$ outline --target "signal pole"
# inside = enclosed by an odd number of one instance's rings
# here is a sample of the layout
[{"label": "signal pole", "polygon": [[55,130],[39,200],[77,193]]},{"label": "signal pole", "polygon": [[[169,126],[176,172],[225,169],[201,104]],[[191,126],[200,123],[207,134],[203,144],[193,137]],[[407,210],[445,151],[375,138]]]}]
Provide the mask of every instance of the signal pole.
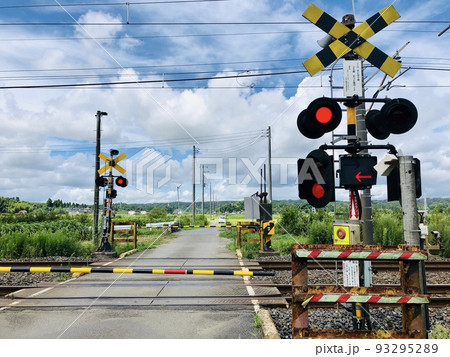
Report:
[{"label": "signal pole", "polygon": [[[109,115],[105,112],[97,111],[96,117],[97,119],[96,135],[96,139],[95,174],[95,180],[97,180],[99,176],[98,170],[100,169],[100,161],[99,154],[100,156],[101,128],[101,117]],[[99,187],[96,183],[94,186],[94,205],[93,228],[93,239],[94,241],[98,234],[99,205]]]},{"label": "signal pole", "polygon": [[193,149],[193,172],[192,179],[193,189],[192,208],[192,215],[193,225],[195,225],[195,218],[196,210],[195,203],[196,199],[195,192],[195,157],[197,149],[196,148],[194,144]]}]

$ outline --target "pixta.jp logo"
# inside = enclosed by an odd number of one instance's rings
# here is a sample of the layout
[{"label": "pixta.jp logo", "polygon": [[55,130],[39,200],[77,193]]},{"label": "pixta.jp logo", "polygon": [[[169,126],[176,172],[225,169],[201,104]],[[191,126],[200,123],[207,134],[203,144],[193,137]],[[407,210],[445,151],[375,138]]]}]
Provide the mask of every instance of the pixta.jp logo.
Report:
[{"label": "pixta.jp logo", "polygon": [[170,181],[171,175],[171,167],[168,161],[171,157],[167,155],[163,155],[154,149],[146,148],[141,150],[131,157],[126,162],[126,167],[129,182],[139,190],[144,191],[149,194],[153,194],[156,187],[158,189]]}]

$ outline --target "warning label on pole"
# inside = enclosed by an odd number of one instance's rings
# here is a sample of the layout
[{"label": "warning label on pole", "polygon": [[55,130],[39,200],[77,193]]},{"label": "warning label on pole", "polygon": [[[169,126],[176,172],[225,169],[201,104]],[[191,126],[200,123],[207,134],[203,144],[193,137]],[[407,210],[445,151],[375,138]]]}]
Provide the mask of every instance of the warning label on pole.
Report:
[{"label": "warning label on pole", "polygon": [[360,286],[359,279],[359,262],[357,261],[344,261],[342,262],[343,272],[343,286],[348,287],[358,287]]}]

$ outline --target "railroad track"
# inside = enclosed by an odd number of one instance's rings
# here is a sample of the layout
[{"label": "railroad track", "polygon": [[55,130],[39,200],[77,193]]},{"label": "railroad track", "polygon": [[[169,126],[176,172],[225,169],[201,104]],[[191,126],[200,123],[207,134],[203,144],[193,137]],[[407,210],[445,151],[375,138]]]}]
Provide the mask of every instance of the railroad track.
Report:
[{"label": "railroad track", "polygon": [[[427,286],[427,293],[431,295],[430,302],[430,307],[441,306],[450,306],[450,285],[444,284],[431,284]],[[44,262],[36,260],[37,261],[15,262],[0,262],[0,266],[8,266],[33,267],[40,266],[44,267],[55,266],[85,267],[95,262],[92,261],[79,262],[54,262],[48,261]],[[252,271],[265,270],[291,270],[291,261],[264,261],[256,260],[248,262],[247,268]],[[260,283],[255,281],[248,285],[258,287],[276,287],[287,301],[291,301],[290,295],[293,287],[289,284]],[[51,286],[53,284],[44,283],[28,286],[23,286],[19,285],[13,286],[0,286],[0,297],[22,289],[35,288],[43,288]],[[342,265],[333,261],[328,261],[324,260],[319,262],[308,262],[308,268],[313,269],[341,269]],[[450,261],[430,261],[425,263],[427,271],[441,271],[450,270]],[[380,270],[394,271],[399,269],[397,261],[392,264],[388,262],[372,262],[373,268]],[[273,304],[270,300],[273,296],[260,295],[253,297],[260,300],[260,304],[265,306],[276,307],[280,304]],[[222,297],[214,297],[219,300],[228,301],[244,301],[242,296],[226,296]],[[219,268],[242,268],[225,261]],[[375,285],[375,286],[389,288],[398,288],[398,285],[390,284]],[[322,303],[319,307],[331,307],[336,305],[326,306]],[[179,264],[179,259],[175,259],[172,263]],[[170,267],[171,262],[169,260],[165,263]],[[203,259],[207,262],[209,259]],[[314,307],[318,307],[313,304]]]},{"label": "railroad track", "polygon": [[[55,266],[64,266],[79,267],[88,266],[94,263],[93,261],[77,262],[54,262],[48,261],[44,262],[36,260],[37,261],[13,262],[8,262],[0,261],[0,266],[31,266],[29,267],[42,266],[46,267]],[[272,261],[256,260],[254,261],[250,261],[245,267],[252,271],[263,270],[291,270],[292,266],[290,261],[280,261],[274,260]],[[342,270],[342,266],[341,262],[326,260],[319,261],[308,261],[308,269],[334,269],[337,268]],[[426,271],[450,271],[450,261],[426,261],[425,265]],[[372,268],[385,271],[397,271],[399,268],[398,262],[384,262],[378,261],[376,262],[372,262]],[[242,266],[234,264],[225,264],[220,266],[220,268],[241,268]],[[114,266],[121,267],[121,265],[116,265]],[[183,267],[190,268],[187,265]]]},{"label": "railroad track", "polygon": [[94,260],[80,261],[68,261],[64,262],[58,261],[47,261],[31,260],[29,261],[0,261],[0,267],[7,267],[11,266],[18,267],[23,267],[27,266],[34,267],[38,266],[47,267],[55,266],[68,267],[66,266],[75,267],[84,267],[94,263]]},{"label": "railroad track", "polygon": [[[271,307],[286,307],[283,303],[273,301],[281,296],[270,294],[268,295],[262,294],[250,296],[235,295],[221,296],[205,296],[201,297],[197,296],[194,298],[205,299],[209,299],[214,298],[219,303],[227,304],[234,303],[250,302],[251,299],[258,299],[261,305]],[[435,307],[450,306],[450,296],[439,296],[442,295],[447,295],[450,289],[450,285],[446,284],[431,284],[427,286],[427,292],[430,296],[430,307]],[[247,285],[254,287],[274,287],[278,289],[288,303],[291,303],[291,298],[292,284],[263,283],[255,282]],[[55,286],[51,284],[41,284],[29,286],[0,286],[0,296],[4,296],[15,292],[22,289],[35,288],[45,288]],[[180,305],[183,305],[181,300],[193,298],[190,296],[165,296],[164,299],[180,300]],[[313,304],[310,306],[317,307],[329,308],[335,306],[335,304]],[[398,285],[392,284],[380,284],[375,287],[390,288],[398,288]],[[126,298],[137,300],[144,298],[147,299],[150,297],[135,297],[131,296]],[[77,299],[89,299],[89,297],[69,297],[70,300]],[[145,286],[146,282],[142,282],[141,286]],[[108,300],[115,297],[102,298]],[[156,299],[159,297],[151,297],[151,299]],[[322,287],[330,284],[323,284]],[[232,284],[224,284],[232,286]],[[120,286],[120,283],[116,284]],[[313,288],[315,285],[311,285]]]},{"label": "railroad track", "polygon": [[[292,266],[290,261],[268,261],[256,260],[264,270],[291,270]],[[308,268],[311,269],[336,269],[334,268],[342,269],[342,265],[341,262],[322,260],[320,261],[308,261]],[[450,271],[450,261],[426,261],[425,264],[425,269],[428,271],[432,271],[436,272],[441,271]],[[386,261],[386,262],[378,262],[372,262],[372,268],[374,269],[386,271],[398,271],[399,267],[399,263]]]}]

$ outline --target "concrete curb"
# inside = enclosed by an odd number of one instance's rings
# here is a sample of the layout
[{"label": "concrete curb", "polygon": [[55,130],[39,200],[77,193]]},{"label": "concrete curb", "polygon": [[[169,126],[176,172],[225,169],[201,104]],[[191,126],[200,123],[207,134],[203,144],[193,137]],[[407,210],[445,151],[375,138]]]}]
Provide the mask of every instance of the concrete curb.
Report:
[{"label": "concrete curb", "polygon": [[280,336],[271,316],[269,312],[270,311],[264,310],[266,309],[261,309],[257,312],[260,317],[261,322],[262,326],[261,327],[264,340],[265,339],[280,339]]},{"label": "concrete curb", "polygon": [[119,259],[120,257],[120,259],[133,254],[137,252],[139,250],[135,249],[132,249],[132,250],[124,252],[125,253],[120,254]]}]

